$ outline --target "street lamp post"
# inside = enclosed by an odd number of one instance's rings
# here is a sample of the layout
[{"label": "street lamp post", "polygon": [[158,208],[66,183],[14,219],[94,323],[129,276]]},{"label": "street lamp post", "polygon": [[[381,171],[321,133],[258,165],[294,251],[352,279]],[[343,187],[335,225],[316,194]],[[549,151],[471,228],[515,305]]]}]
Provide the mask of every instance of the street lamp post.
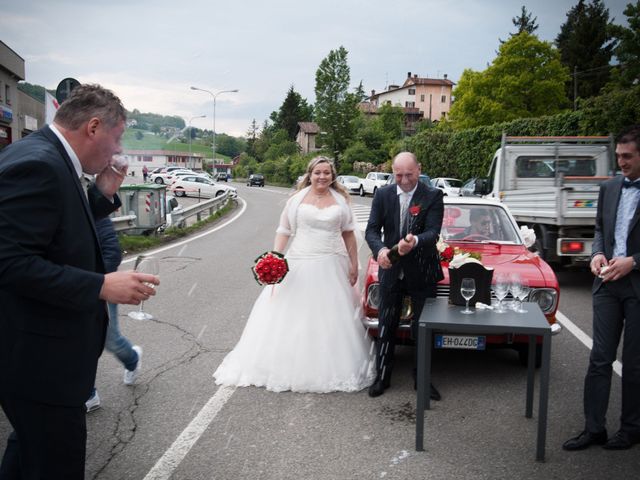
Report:
[{"label": "street lamp post", "polygon": [[213,166],[215,167],[216,138],[216,125],[216,99],[218,95],[225,93],[236,93],[240,90],[236,89],[230,90],[224,90],[214,93],[208,90],[192,86],[190,88],[193,90],[197,90],[205,92],[210,94],[213,98],[213,126],[212,156]]},{"label": "street lamp post", "polygon": [[206,115],[201,115],[197,116],[191,117],[188,123],[189,147],[189,160],[192,165],[194,164],[194,163],[191,156],[192,156],[192,135],[191,124],[192,120],[199,118],[206,118]]}]

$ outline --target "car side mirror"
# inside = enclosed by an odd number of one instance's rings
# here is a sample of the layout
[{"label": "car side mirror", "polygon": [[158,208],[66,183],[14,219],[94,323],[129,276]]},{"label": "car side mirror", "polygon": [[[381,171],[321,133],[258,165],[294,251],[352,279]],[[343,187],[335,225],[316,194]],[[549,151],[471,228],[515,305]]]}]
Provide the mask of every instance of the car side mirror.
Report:
[{"label": "car side mirror", "polygon": [[478,178],[475,180],[474,193],[474,194],[479,195],[486,195],[491,192],[489,192],[489,182],[487,178]]}]

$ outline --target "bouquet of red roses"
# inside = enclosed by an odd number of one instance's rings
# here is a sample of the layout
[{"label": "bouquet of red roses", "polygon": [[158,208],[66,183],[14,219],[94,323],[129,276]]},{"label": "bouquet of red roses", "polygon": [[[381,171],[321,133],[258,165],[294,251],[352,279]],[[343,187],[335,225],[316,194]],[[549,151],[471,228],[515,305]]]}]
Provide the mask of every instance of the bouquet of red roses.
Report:
[{"label": "bouquet of red roses", "polygon": [[255,261],[255,265],[252,267],[252,271],[257,282],[261,285],[270,285],[280,283],[284,278],[289,270],[287,261],[281,253],[274,251],[262,253]]}]

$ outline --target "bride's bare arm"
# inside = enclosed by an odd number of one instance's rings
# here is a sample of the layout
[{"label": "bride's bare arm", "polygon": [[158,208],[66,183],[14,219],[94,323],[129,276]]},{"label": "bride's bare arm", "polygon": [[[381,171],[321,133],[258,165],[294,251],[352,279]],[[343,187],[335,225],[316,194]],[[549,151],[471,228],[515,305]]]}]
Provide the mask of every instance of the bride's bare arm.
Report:
[{"label": "bride's bare arm", "polygon": [[281,233],[276,233],[275,239],[274,242],[274,250],[281,253],[284,253],[284,249],[285,249],[289,239],[289,236]]},{"label": "bride's bare arm", "polygon": [[349,275],[349,279],[352,286],[357,282],[358,274],[357,242],[355,235],[353,231],[343,231],[342,235],[348,254],[350,262]]}]

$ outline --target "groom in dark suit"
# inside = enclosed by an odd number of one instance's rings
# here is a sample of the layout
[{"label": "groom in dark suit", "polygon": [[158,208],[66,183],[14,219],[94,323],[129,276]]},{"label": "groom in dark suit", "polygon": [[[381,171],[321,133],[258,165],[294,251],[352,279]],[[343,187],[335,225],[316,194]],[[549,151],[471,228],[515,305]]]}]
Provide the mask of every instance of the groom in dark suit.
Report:
[{"label": "groom in dark suit", "polygon": [[[593,250],[590,268],[595,277],[593,288],[593,344],[584,386],[584,401],[585,429],[577,436],[564,443],[564,450],[582,450],[594,444],[598,444],[609,450],[627,449],[640,441],[640,125],[635,125],[622,132],[616,139],[616,158],[622,174],[603,183],[599,193]],[[623,330],[624,336],[622,355],[622,410],[620,420],[620,429],[611,437],[607,437],[606,418],[611,385],[612,367]]]},{"label": "groom in dark suit", "polygon": [[[159,284],[156,276],[130,272],[105,273],[93,218],[104,217],[121,205],[116,193],[126,172],[116,172],[109,167],[113,155],[119,153],[126,113],[119,99],[111,92],[96,85],[77,86],[57,112],[54,123],[5,148],[0,155],[0,404],[14,431],[10,434],[0,468],[0,479],[84,479],[86,433],[85,404],[94,384],[98,359],[103,348],[108,318],[105,302],[137,304],[155,293],[145,282]],[[86,191],[84,174],[98,174],[95,183]]]},{"label": "groom in dark suit", "polygon": [[[380,285],[379,325],[377,345],[376,379],[369,389],[369,395],[375,397],[382,395],[389,386],[393,363],[397,329],[401,313],[403,296],[410,296],[414,321],[412,326],[415,339],[417,323],[426,298],[436,296],[436,283],[443,278],[436,244],[440,231],[444,212],[442,191],[419,182],[420,166],[415,155],[409,152],[401,152],[394,158],[392,168],[397,184],[382,187],[375,194],[366,230],[366,240],[380,267],[378,274]],[[391,248],[398,244],[399,259],[393,263],[393,256],[389,256]],[[431,399],[440,400],[440,393],[431,385]]]}]

